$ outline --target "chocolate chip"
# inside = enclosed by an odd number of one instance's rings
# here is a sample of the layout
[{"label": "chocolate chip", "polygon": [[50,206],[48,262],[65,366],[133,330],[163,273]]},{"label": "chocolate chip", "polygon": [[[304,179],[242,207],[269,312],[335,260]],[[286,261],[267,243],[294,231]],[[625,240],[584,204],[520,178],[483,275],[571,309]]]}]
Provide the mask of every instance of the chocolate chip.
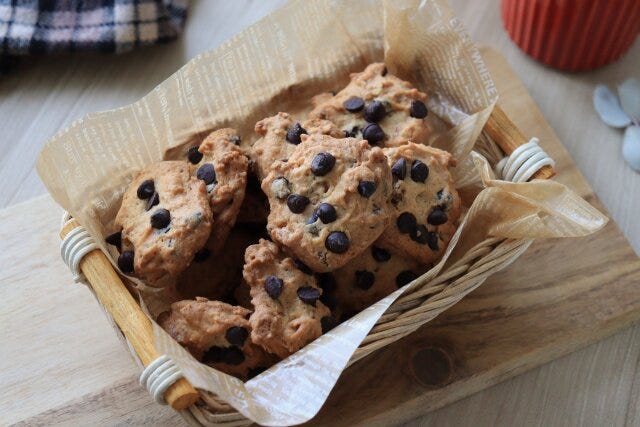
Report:
[{"label": "chocolate chip", "polygon": [[311,163],[311,170],[315,176],[324,176],[332,170],[335,165],[336,161],[335,157],[331,154],[327,152],[321,152],[314,157]]},{"label": "chocolate chip", "polygon": [[295,123],[292,127],[288,129],[286,136],[286,140],[290,143],[297,145],[301,143],[301,134],[307,134],[307,132],[299,123]]},{"label": "chocolate chip", "polygon": [[284,284],[283,280],[275,276],[270,275],[265,278],[264,288],[268,295],[273,299],[277,299],[281,295],[283,288]]},{"label": "chocolate chip", "polygon": [[160,208],[154,212],[151,216],[150,221],[153,228],[158,229],[162,229],[166,227],[170,224],[171,218],[170,212],[166,209]]},{"label": "chocolate chip", "polygon": [[187,153],[187,157],[190,163],[195,164],[199,163],[202,159],[204,154],[199,151],[197,146],[194,146],[189,148]]},{"label": "chocolate chip", "polygon": [[194,258],[194,262],[199,263],[204,262],[210,255],[210,250],[207,248],[203,248],[201,249],[195,253]]},{"label": "chocolate chip", "polygon": [[206,163],[199,167],[196,173],[197,178],[204,181],[208,185],[214,183],[216,179],[216,175],[214,167],[212,163]]},{"label": "chocolate chip", "polygon": [[350,130],[352,131],[344,130],[345,136],[345,137],[349,138],[349,137],[353,138],[357,137],[357,135],[359,131],[359,127],[355,126]]},{"label": "chocolate chip", "polygon": [[427,228],[423,225],[420,224],[415,227],[410,233],[410,238],[414,241],[418,243],[423,245],[428,243],[428,232]]},{"label": "chocolate chip", "polygon": [[415,216],[409,212],[402,212],[398,217],[396,221],[397,227],[402,234],[407,234],[412,232],[416,226],[417,222]]},{"label": "chocolate chip", "polygon": [[391,169],[392,173],[392,176],[400,180],[404,180],[404,179],[406,175],[406,159],[402,158],[399,158],[394,164]]},{"label": "chocolate chip", "polygon": [[231,365],[236,365],[240,364],[245,361],[245,356],[239,348],[234,346],[229,347],[225,347],[213,346],[206,351],[203,357],[203,362],[208,363],[223,363]]},{"label": "chocolate chip", "polygon": [[381,73],[381,77],[382,75],[383,77],[387,75],[388,71],[387,67],[385,66],[382,71]]},{"label": "chocolate chip", "polygon": [[436,208],[428,215],[427,222],[432,225],[441,225],[447,222],[448,220],[447,214],[440,208]]},{"label": "chocolate chip", "polygon": [[332,273],[318,273],[316,276],[320,288],[324,291],[323,295],[336,289],[337,285],[335,278]]},{"label": "chocolate chip", "polygon": [[317,288],[309,286],[305,286],[298,289],[297,294],[301,301],[305,303],[310,305],[315,306],[316,302],[320,297],[320,290]]},{"label": "chocolate chip", "polygon": [[133,273],[134,269],[134,251],[123,251],[119,256],[117,262],[118,266],[122,272],[127,273]]},{"label": "chocolate chip", "polygon": [[385,136],[384,132],[380,126],[374,123],[370,123],[363,128],[362,131],[363,138],[368,141],[372,146],[384,140]]},{"label": "chocolate chip", "polygon": [[368,104],[364,110],[364,116],[365,120],[371,123],[377,123],[383,119],[386,114],[386,110],[384,104],[381,102],[376,100]]},{"label": "chocolate chip", "polygon": [[433,232],[428,232],[427,235],[427,241],[428,245],[433,251],[437,251],[439,249],[438,246],[438,237],[437,233]]},{"label": "chocolate chip", "polygon": [[360,181],[357,188],[359,194],[364,197],[368,198],[372,196],[376,190],[376,183],[373,181]]},{"label": "chocolate chip", "polygon": [[362,110],[365,104],[363,99],[358,97],[352,97],[345,101],[343,105],[346,110],[352,113],[354,113],[358,112]]},{"label": "chocolate chip", "polygon": [[272,181],[270,189],[273,194],[279,199],[283,199],[287,197],[291,192],[290,185],[287,179],[283,177],[278,177]]},{"label": "chocolate chip", "polygon": [[343,232],[335,231],[330,233],[327,237],[325,241],[325,247],[330,251],[334,253],[341,254],[345,252],[349,249],[350,243],[347,235]]},{"label": "chocolate chip", "polygon": [[265,367],[256,367],[254,368],[250,368],[247,375],[248,379],[251,379],[259,375],[268,369]]},{"label": "chocolate chip", "polygon": [[306,208],[310,201],[306,196],[296,194],[292,194],[287,197],[287,205],[292,213],[302,213]]},{"label": "chocolate chip", "polygon": [[331,223],[337,219],[337,213],[335,209],[331,204],[327,203],[322,203],[317,207],[316,211],[318,218],[325,224]]},{"label": "chocolate chip", "polygon": [[391,257],[391,254],[386,250],[372,245],[371,249],[372,257],[378,262],[384,262],[388,261]]},{"label": "chocolate chip", "polygon": [[235,145],[240,145],[241,141],[241,137],[237,135],[234,135],[229,138],[229,141]]},{"label": "chocolate chip", "polygon": [[152,196],[147,200],[147,205],[146,203],[145,211],[148,211],[153,207],[159,204],[160,200],[159,199],[159,194],[156,192],[154,192]]},{"label": "chocolate chip", "polygon": [[137,190],[137,196],[138,198],[143,200],[147,199],[152,196],[155,190],[154,180],[144,180],[140,185]]},{"label": "chocolate chip", "polygon": [[228,328],[225,334],[225,337],[230,344],[240,347],[244,345],[245,340],[248,338],[249,334],[247,329],[243,327],[235,326],[231,326],[233,327]]},{"label": "chocolate chip", "polygon": [[414,100],[411,102],[410,111],[410,116],[416,118],[421,119],[425,118],[428,114],[428,111],[426,106],[422,101],[418,100]]},{"label": "chocolate chip", "polygon": [[294,263],[297,269],[308,275],[312,275],[313,273],[313,271],[305,264],[301,261],[295,258]]},{"label": "chocolate chip", "polygon": [[373,284],[375,280],[375,276],[372,272],[364,270],[360,270],[355,272],[355,276],[356,280],[355,282],[355,286],[362,290],[366,290],[370,289]]},{"label": "chocolate chip", "polygon": [[428,166],[419,160],[415,160],[412,164],[410,173],[411,179],[415,182],[419,182],[424,183],[427,179],[429,174],[429,170]]},{"label": "chocolate chip", "polygon": [[323,334],[328,332],[334,328],[336,325],[337,327],[335,320],[330,316],[324,316],[326,317],[322,317],[320,321]]},{"label": "chocolate chip", "polygon": [[416,279],[418,275],[411,271],[407,270],[399,273],[396,277],[396,284],[398,288],[399,288],[411,282]]},{"label": "chocolate chip", "polygon": [[122,237],[122,231],[119,231],[112,234],[108,235],[105,239],[106,242],[111,245],[115,246],[118,251],[122,250],[121,249]]}]

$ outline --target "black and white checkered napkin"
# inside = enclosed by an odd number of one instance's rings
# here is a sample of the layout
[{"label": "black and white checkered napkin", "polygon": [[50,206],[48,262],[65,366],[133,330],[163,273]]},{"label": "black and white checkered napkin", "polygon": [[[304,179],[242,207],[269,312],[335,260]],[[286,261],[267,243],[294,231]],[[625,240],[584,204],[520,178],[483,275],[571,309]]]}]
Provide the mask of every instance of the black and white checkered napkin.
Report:
[{"label": "black and white checkered napkin", "polygon": [[167,42],[175,39],[181,31],[185,20],[188,0],[0,0],[0,58],[39,54],[47,54],[91,50],[106,52],[124,52],[139,46]]}]

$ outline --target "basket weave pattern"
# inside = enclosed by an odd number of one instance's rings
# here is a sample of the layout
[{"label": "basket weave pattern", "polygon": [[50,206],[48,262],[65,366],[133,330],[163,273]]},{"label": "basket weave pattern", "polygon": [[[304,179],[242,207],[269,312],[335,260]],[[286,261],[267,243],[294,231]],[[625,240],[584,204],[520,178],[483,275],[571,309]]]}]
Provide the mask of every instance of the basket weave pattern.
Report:
[{"label": "basket weave pattern", "polygon": [[[435,277],[428,280],[426,275],[415,280],[407,291],[392,304],[380,318],[354,353],[349,361],[349,366],[368,355],[410,334],[455,304],[480,285],[491,275],[500,271],[516,260],[532,243],[534,239],[521,239],[487,238],[470,249],[458,260],[446,265]],[[180,414],[190,425],[205,426],[221,425],[231,427],[251,424],[252,422],[212,393],[199,390],[201,400]],[[504,155],[491,139],[482,136],[474,147],[494,164]],[[144,367],[136,352],[109,314],[101,305],[112,325],[138,365]]]},{"label": "basket weave pattern", "polygon": [[[406,293],[393,303],[372,329],[349,361],[349,366],[372,353],[410,334],[451,307],[482,284],[489,276],[502,270],[516,260],[532,243],[533,239],[505,239],[489,238],[476,245],[457,261],[447,266],[433,280],[421,282],[419,278]],[[201,392],[202,402],[189,413],[185,410],[181,415],[192,425],[223,425],[229,427],[247,425],[253,423],[209,392]],[[134,359],[139,362],[138,356],[130,345],[126,346]],[[115,323],[110,322],[125,342],[125,338]]]}]

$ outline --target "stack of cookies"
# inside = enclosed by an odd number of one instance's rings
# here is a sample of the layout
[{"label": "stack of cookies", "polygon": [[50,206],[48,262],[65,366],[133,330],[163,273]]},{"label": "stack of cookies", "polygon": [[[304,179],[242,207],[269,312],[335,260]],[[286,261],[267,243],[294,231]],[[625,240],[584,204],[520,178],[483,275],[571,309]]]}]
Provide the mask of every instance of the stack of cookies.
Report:
[{"label": "stack of cookies", "polygon": [[399,78],[388,74],[384,64],[371,64],[362,73],[352,74],[350,84],[336,94],[320,94],[312,99],[313,108],[306,118],[298,120],[283,111],[254,125],[257,138],[228,129],[216,130],[197,146],[185,147],[182,160],[165,161],[150,165],[136,175],[126,191],[115,222],[119,230],[105,239],[121,251],[117,264],[123,273],[135,276],[150,286],[173,289],[176,300],[157,319],[161,326],[200,361],[245,380],[300,349],[342,321],[417,278],[441,258],[455,231],[460,212],[460,202],[449,168],[456,164],[449,153],[426,145],[430,131],[427,121],[426,95]]}]

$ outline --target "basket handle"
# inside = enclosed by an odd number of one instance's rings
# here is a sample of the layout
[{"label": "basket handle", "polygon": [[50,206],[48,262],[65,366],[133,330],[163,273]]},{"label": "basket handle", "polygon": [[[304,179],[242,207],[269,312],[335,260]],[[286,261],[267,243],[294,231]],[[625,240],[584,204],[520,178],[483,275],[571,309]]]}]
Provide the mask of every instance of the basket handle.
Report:
[{"label": "basket handle", "polygon": [[[132,346],[145,367],[161,356],[153,345],[154,339],[151,321],[147,317],[126,287],[103,252],[98,249],[94,249],[83,257],[80,263],[80,269],[94,292],[97,298],[114,320]],[[184,378],[180,378],[165,391],[164,396],[167,403],[175,410],[184,410],[196,402],[200,398],[197,390]],[[60,235],[63,239],[73,229],[81,225],[74,219],[70,219],[62,229]]]},{"label": "basket handle", "polygon": [[[501,108],[496,104],[491,114],[484,127],[484,131],[488,134],[505,153],[506,155],[510,155],[514,150],[528,141],[522,133]],[[556,172],[552,166],[547,165],[539,169],[530,179],[548,179],[554,176]]]}]

